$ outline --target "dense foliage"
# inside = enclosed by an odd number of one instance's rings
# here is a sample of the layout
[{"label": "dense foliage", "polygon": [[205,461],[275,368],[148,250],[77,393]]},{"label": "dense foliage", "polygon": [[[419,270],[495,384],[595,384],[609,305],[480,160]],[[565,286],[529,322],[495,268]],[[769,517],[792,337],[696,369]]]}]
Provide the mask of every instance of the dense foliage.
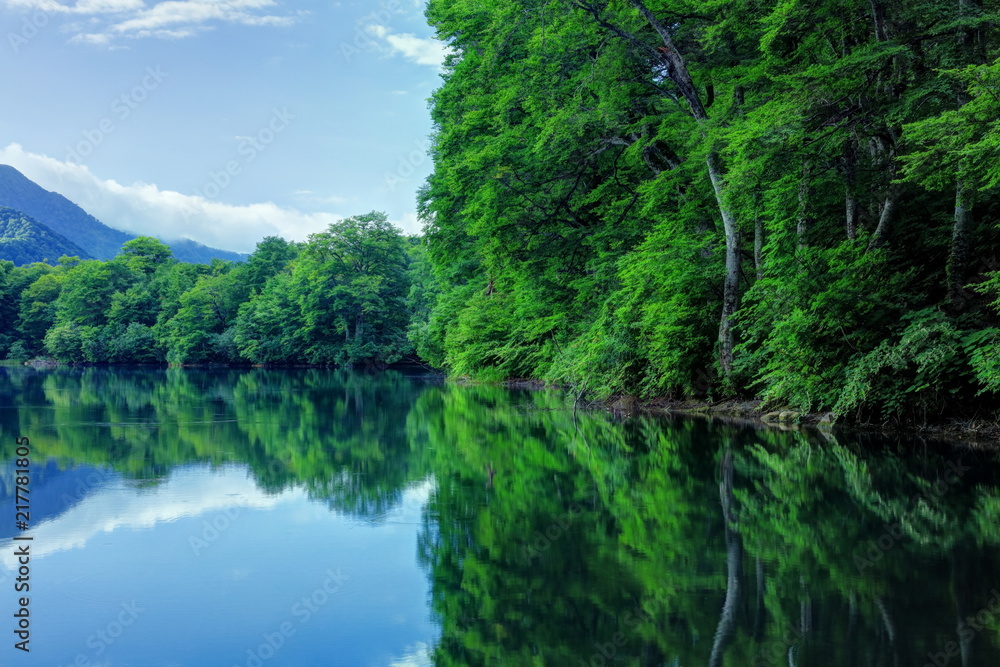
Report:
[{"label": "dense foliage", "polygon": [[427,18],[453,49],[432,102],[434,171],[420,196],[432,276],[438,290],[425,317],[413,324],[418,354],[456,374],[489,379],[531,377],[561,380],[603,395],[628,393],[646,396],[757,395],[771,403],[862,417],[923,416],[991,401],[1000,383],[997,257],[1000,51],[995,0],[827,1],[526,0],[489,4],[464,0],[430,0]]},{"label": "dense foliage", "polygon": [[0,261],[0,354],[16,361],[42,354],[63,362],[111,363],[305,363],[331,365],[380,365],[397,361],[408,353],[410,244],[382,213],[373,212],[332,223],[327,231],[312,235],[306,243],[290,243],[276,237],[265,238],[245,264],[216,260],[208,266],[176,262],[169,247],[149,236],[127,241],[114,259],[107,261],[62,257],[56,266],[39,263],[19,267]]}]

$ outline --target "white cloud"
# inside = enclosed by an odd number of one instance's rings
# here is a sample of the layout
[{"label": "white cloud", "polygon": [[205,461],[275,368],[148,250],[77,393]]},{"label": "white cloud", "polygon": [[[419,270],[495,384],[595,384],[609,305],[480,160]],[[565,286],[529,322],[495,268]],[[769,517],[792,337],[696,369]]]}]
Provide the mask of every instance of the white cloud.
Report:
[{"label": "white cloud", "polygon": [[111,43],[111,38],[109,35],[101,34],[79,33],[70,38],[70,43],[81,43],[93,46],[107,46]]},{"label": "white cloud", "polygon": [[288,26],[296,21],[293,16],[270,13],[279,4],[274,0],[167,0],[148,7],[143,0],[82,0],[65,4],[56,0],[0,0],[9,8],[23,12],[41,12],[49,16],[60,15],[85,15],[97,20],[96,29],[78,33],[71,38],[70,42],[106,47],[117,37],[136,39],[150,38],[169,39],[182,39],[212,28],[212,24],[225,23],[252,26]]},{"label": "white cloud", "polygon": [[429,38],[421,38],[409,33],[401,33],[399,34],[389,34],[384,37],[395,52],[420,65],[429,65],[437,67],[441,67],[450,48],[443,42]]},{"label": "white cloud", "polygon": [[433,664],[431,647],[424,642],[418,642],[412,647],[408,647],[404,656],[391,662],[389,667],[429,667]]},{"label": "white cloud", "polygon": [[110,14],[140,10],[146,5],[142,0],[80,0],[75,3],[66,4],[53,0],[5,0],[4,4],[11,9],[25,12],[32,11],[39,11],[49,14]]},{"label": "white cloud", "polygon": [[40,186],[63,195],[106,224],[130,233],[154,235],[169,240],[187,238],[213,247],[241,252],[251,252],[259,240],[272,234],[291,240],[305,240],[309,234],[321,231],[344,216],[331,213],[305,213],[266,202],[247,205],[232,205],[204,197],[160,189],[154,184],[140,182],[129,185],[98,178],[85,166],[26,151],[18,144],[13,143],[0,150],[0,164],[11,165]]},{"label": "white cloud", "polygon": [[[121,530],[151,529],[159,524],[174,522],[182,519],[228,512],[227,517],[245,509],[271,509],[281,502],[305,495],[301,490],[289,490],[279,496],[266,494],[237,466],[228,466],[215,471],[206,466],[176,467],[164,482],[150,492],[144,492],[115,480],[56,517],[33,526],[32,534],[37,539],[32,548],[32,555],[39,558],[58,552],[83,548],[98,536]],[[12,540],[3,540],[0,563],[7,570],[14,570],[17,566]]]},{"label": "white cloud", "polygon": [[169,0],[140,11],[132,18],[112,25],[112,31],[123,33],[160,30],[172,26],[183,26],[200,25],[210,21],[216,21],[249,25],[287,25],[292,19],[285,17],[252,14],[250,10],[269,8],[277,4],[272,0],[238,0],[223,2],[208,0]]},{"label": "white cloud", "polygon": [[446,43],[432,38],[421,38],[409,33],[395,33],[385,23],[370,23],[363,27],[363,33],[381,42],[375,46],[380,50],[386,48],[390,54],[399,55],[417,64],[433,66],[440,68],[443,64],[444,59],[450,50]]},{"label": "white cloud", "polygon": [[352,199],[347,197],[336,195],[323,195],[307,190],[297,190],[292,193],[296,200],[310,208],[314,208],[320,206],[328,206],[330,205],[338,207],[352,203]]}]

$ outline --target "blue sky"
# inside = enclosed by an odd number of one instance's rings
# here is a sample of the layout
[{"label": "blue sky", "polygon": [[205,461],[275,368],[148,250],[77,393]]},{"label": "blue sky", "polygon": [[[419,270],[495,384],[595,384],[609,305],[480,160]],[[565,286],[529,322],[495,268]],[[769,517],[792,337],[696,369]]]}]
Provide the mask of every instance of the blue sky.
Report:
[{"label": "blue sky", "polygon": [[281,3],[277,0],[0,0],[0,87],[6,94],[0,117],[0,163],[11,165],[44,187],[67,196],[107,224],[134,233],[192,239],[216,247],[246,252],[269,233],[300,241],[341,217],[380,209],[407,233],[419,232],[414,195],[432,168],[426,153],[431,126],[426,100],[440,83],[440,64],[446,52],[423,17],[424,2],[402,0]]}]

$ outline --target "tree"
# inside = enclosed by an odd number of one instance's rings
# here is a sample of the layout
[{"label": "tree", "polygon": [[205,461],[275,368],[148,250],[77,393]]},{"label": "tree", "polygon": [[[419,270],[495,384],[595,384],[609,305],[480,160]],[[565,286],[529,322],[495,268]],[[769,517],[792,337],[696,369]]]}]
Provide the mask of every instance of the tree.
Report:
[{"label": "tree", "polygon": [[170,247],[155,238],[146,236],[140,236],[123,244],[121,251],[115,259],[124,263],[133,272],[148,275],[156,271],[158,267],[167,263],[173,259],[173,253]]},{"label": "tree", "polygon": [[291,272],[283,271],[269,278],[261,292],[253,295],[240,308],[234,331],[234,341],[241,355],[256,364],[304,363],[306,359],[300,334],[302,324],[299,306],[292,290]]},{"label": "tree", "polygon": [[232,331],[226,331],[235,325],[240,306],[248,291],[247,287],[240,283],[240,269],[228,262],[215,266],[213,274],[199,276],[196,283],[179,297],[179,306],[175,314],[163,324],[167,346],[167,361],[177,364],[213,362],[227,363],[239,361],[232,347]]},{"label": "tree", "polygon": [[130,274],[126,267],[113,261],[87,260],[80,263],[66,271],[62,289],[56,302],[56,323],[61,324],[74,324],[84,326],[101,326],[107,321],[114,294],[127,286],[130,281]]},{"label": "tree", "polygon": [[327,231],[311,235],[299,257],[292,265],[290,289],[295,296],[301,317],[302,328],[298,335],[302,339],[305,357],[312,363],[351,365],[394,362],[409,350],[406,334],[408,319],[405,301],[409,287],[405,241],[399,230],[390,224],[384,213],[373,212],[332,223]]},{"label": "tree", "polygon": [[455,50],[448,60],[445,84],[435,93],[432,114],[437,131],[432,149],[436,168],[421,196],[421,211],[427,226],[428,254],[442,292],[429,319],[427,344],[443,350],[443,361],[452,372],[492,379],[555,375],[565,363],[575,339],[582,336],[616,287],[618,263],[653,223],[652,216],[637,205],[643,180],[658,176],[673,185],[681,161],[676,152],[677,125],[659,121],[661,99],[628,56],[628,46],[607,38],[602,28],[570,4],[528,1],[486,7],[478,3],[430,2],[427,17]]},{"label": "tree", "polygon": [[[739,305],[739,284],[741,265],[740,231],[727,183],[726,171],[721,159],[718,139],[713,135],[712,120],[703,101],[700,87],[696,84],[688,65],[689,57],[674,39],[674,32],[686,33],[686,27],[691,21],[675,22],[671,25],[662,20],[640,0],[629,0],[634,8],[655,32],[662,45],[655,47],[646,41],[637,33],[622,27],[626,17],[608,19],[608,4],[579,1],[575,4],[592,15],[599,24],[637,47],[649,63],[650,72],[660,74],[673,83],[679,98],[683,99],[698,127],[698,133],[704,139],[703,148],[708,177],[712,187],[722,223],[725,248],[725,269],[719,331],[719,364],[723,375],[728,376],[732,373],[734,337],[733,318]],[[742,104],[742,86],[736,85],[737,104]],[[714,95],[714,88],[710,78],[706,90]]]},{"label": "tree", "polygon": [[282,271],[287,265],[298,253],[298,248],[296,244],[275,236],[268,236],[257,244],[255,250],[248,259],[244,268],[241,280],[251,291],[260,292],[268,280]]},{"label": "tree", "polygon": [[42,351],[45,334],[56,321],[56,303],[61,291],[66,276],[65,272],[52,271],[43,273],[21,292],[17,332],[31,355]]}]

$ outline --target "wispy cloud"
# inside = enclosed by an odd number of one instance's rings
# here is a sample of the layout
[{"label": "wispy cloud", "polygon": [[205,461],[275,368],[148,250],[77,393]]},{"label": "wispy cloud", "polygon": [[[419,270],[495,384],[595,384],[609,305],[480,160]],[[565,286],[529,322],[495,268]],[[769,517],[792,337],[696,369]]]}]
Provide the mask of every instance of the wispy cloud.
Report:
[{"label": "wispy cloud", "polygon": [[384,48],[392,54],[400,55],[417,64],[441,67],[450,48],[443,42],[430,38],[421,38],[409,33],[395,33],[387,24],[373,23],[364,27],[364,33],[380,41],[378,48]]},{"label": "wispy cloud", "polygon": [[384,37],[393,50],[393,51],[418,64],[440,67],[443,63],[449,49],[445,43],[434,39],[417,37],[408,33],[389,34]]},{"label": "wispy cloud", "polygon": [[81,0],[65,3],[54,0],[0,0],[9,8],[20,11],[41,11],[51,16],[60,15],[85,16],[91,19],[87,30],[75,32],[70,42],[110,48],[118,39],[182,39],[213,28],[216,24],[237,24],[249,26],[287,26],[295,22],[297,16],[277,12],[278,4],[276,0],[171,0],[156,2],[149,6],[142,0]]},{"label": "wispy cloud", "polygon": [[22,11],[39,11],[51,14],[114,14],[123,12],[141,10],[146,6],[143,0],[80,0],[74,3],[63,3],[56,0],[4,0],[4,4],[11,9]]}]

